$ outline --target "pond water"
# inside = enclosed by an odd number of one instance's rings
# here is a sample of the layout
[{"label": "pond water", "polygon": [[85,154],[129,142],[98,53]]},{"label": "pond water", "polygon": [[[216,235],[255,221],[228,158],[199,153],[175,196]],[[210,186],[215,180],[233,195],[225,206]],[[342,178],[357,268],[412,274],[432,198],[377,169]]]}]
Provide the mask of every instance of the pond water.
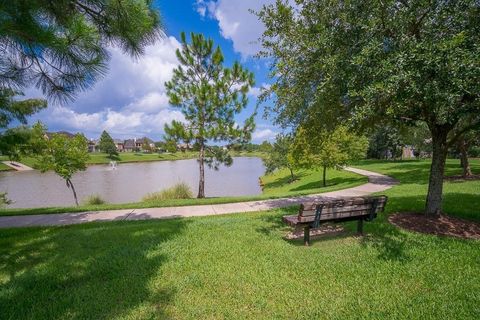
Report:
[{"label": "pond water", "polygon": [[[93,194],[98,194],[109,203],[123,203],[140,201],[144,195],[170,187],[181,182],[186,182],[190,187],[195,197],[198,190],[198,162],[194,159],[189,160],[164,161],[118,164],[115,170],[109,165],[99,165],[89,166],[86,171],[75,174],[72,180],[75,186],[79,201]],[[0,192],[8,192],[8,198],[15,202],[8,207],[17,208],[60,206],[73,206],[74,202],[71,190],[66,188],[65,181],[52,172],[42,173],[36,171],[10,172],[0,172]],[[264,167],[260,158],[236,157],[231,167],[221,166],[218,171],[206,168],[205,177],[205,191],[207,197],[257,195],[261,193],[261,188],[259,184],[259,177],[264,174]]]}]

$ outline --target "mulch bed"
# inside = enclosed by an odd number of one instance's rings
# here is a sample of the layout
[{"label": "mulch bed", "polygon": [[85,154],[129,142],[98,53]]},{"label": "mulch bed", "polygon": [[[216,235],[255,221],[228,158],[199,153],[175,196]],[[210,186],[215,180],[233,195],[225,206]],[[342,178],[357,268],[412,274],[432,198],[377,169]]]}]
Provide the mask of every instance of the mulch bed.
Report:
[{"label": "mulch bed", "polygon": [[448,176],[444,177],[444,180],[447,181],[467,181],[476,180],[480,180],[480,174],[472,174],[474,175],[466,176],[466,177],[462,175]]},{"label": "mulch bed", "polygon": [[389,216],[389,222],[394,225],[400,228],[421,233],[432,234],[442,236],[446,236],[457,237],[465,239],[480,239],[480,223],[449,216],[445,215],[441,215],[437,217],[428,217],[423,214],[415,213],[410,213],[396,213]]}]

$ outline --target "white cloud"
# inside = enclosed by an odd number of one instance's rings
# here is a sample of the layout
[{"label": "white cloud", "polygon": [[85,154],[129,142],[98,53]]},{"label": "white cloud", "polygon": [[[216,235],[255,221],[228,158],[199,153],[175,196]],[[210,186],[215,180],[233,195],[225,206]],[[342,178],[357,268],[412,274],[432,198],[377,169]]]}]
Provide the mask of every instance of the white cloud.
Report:
[{"label": "white cloud", "polygon": [[256,98],[261,94],[264,89],[268,89],[270,88],[270,84],[265,83],[261,83],[263,84],[259,87],[251,87],[249,91],[249,94],[254,97]]},{"label": "white cloud", "polygon": [[240,53],[243,58],[255,55],[261,48],[258,38],[262,35],[264,29],[263,25],[254,14],[252,14],[249,10],[259,11],[263,5],[274,3],[274,0],[223,0],[213,1],[197,0],[197,11],[200,15],[209,17],[218,21],[221,34],[224,38],[232,40],[235,51]]},{"label": "white cloud", "polygon": [[268,129],[257,129],[253,132],[252,137],[253,140],[257,142],[261,142],[265,140],[274,140],[276,135],[277,135],[277,132],[267,128]]},{"label": "white cloud", "polygon": [[169,106],[169,99],[165,92],[159,92],[153,91],[155,92],[151,92],[140,98],[135,100],[125,107],[126,110],[151,113],[158,111]]},{"label": "white cloud", "polygon": [[127,110],[120,111],[116,111],[109,109],[94,113],[78,113],[70,109],[62,107],[52,107],[41,113],[41,119],[50,126],[65,128],[74,132],[78,131],[84,133],[91,138],[96,138],[102,130],[107,130],[114,138],[139,137],[146,135],[153,134],[156,138],[163,132],[163,128],[166,123],[170,123],[172,120],[183,121],[184,119],[183,114],[179,111],[166,108],[154,114],[149,114],[142,112],[131,112]]},{"label": "white cloud", "polygon": [[[62,106],[51,105],[31,120],[39,119],[46,124],[50,130],[63,130],[84,132],[88,137],[97,137],[104,129],[109,131],[114,137],[138,136],[148,134],[159,138],[163,132],[164,124],[176,120],[184,120],[183,116],[180,112],[169,107],[168,99],[164,83],[172,78],[173,70],[178,64],[175,52],[180,47],[180,43],[173,37],[166,37],[153,45],[146,48],[145,54],[136,60],[124,54],[117,48],[110,48],[111,57],[108,74],[102,79],[98,81],[94,87],[83,93],[72,103]],[[38,90],[29,90],[27,95],[36,97],[40,95]]]}]

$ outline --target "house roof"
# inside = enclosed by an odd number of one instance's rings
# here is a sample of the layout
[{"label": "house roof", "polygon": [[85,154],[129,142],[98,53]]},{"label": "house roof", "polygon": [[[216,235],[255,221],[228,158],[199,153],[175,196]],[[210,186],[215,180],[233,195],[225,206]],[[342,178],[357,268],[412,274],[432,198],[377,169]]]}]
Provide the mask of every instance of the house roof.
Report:
[{"label": "house roof", "polygon": [[128,139],[124,141],[124,147],[127,148],[134,148],[136,147],[135,142],[133,139]]}]

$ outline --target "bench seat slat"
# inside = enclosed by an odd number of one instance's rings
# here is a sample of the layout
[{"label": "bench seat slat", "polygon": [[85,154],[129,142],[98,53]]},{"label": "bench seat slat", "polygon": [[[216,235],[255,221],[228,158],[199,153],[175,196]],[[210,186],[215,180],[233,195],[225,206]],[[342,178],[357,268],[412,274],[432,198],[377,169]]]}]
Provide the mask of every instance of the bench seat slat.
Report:
[{"label": "bench seat slat", "polygon": [[[325,221],[339,219],[348,217],[365,216],[369,216],[371,213],[371,209],[366,209],[364,210],[351,211],[341,212],[335,212],[327,214],[322,213],[320,217],[320,221]],[[303,217],[297,216],[297,218],[298,222],[302,223],[307,222],[312,222],[316,219],[314,215],[312,216]],[[378,213],[382,211],[381,209],[377,209],[374,213]]]},{"label": "bench seat slat", "polygon": [[[362,205],[371,205],[371,204],[375,198],[360,198],[358,197],[356,198],[338,199],[322,201],[312,202],[306,202],[301,205],[301,210],[306,211],[315,211],[317,205],[323,204],[325,209],[330,208],[355,206]],[[384,205],[387,200],[387,196],[381,196],[376,199],[378,200],[377,205]]]},{"label": "bench seat slat", "polygon": [[[339,207],[329,207],[325,208],[325,206],[322,210],[322,216],[327,214],[338,213],[356,211],[362,211],[369,210],[372,206],[372,204],[364,204],[362,205],[358,205]],[[312,210],[301,210],[299,214],[302,217],[315,216],[316,213],[316,209]],[[385,203],[378,203],[377,208],[383,209]]]}]

